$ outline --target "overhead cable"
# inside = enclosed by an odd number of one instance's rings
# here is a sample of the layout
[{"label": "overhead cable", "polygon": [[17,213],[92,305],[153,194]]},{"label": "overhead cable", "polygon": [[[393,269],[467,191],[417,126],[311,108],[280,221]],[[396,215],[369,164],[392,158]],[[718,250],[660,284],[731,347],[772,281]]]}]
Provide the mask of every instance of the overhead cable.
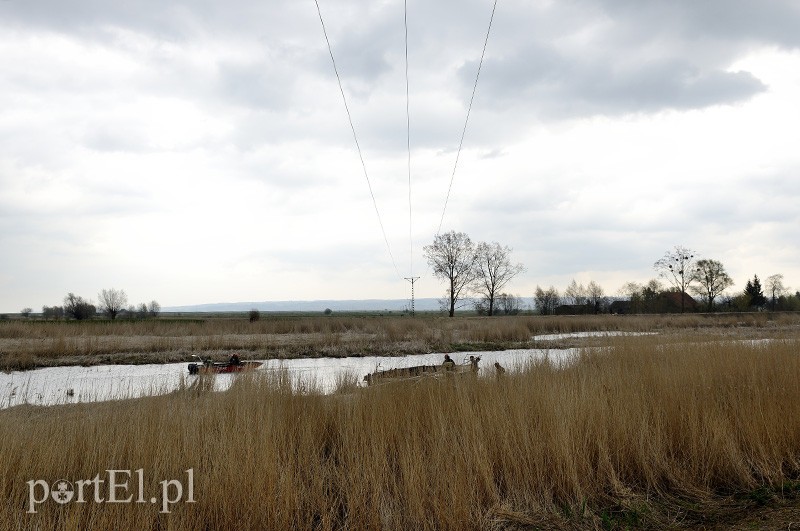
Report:
[{"label": "overhead cable", "polygon": [[408,197],[409,219],[409,253],[410,251],[409,262],[410,266],[409,271],[410,276],[413,277],[413,237],[412,214],[412,192],[411,159],[410,136],[410,108],[409,87],[408,32],[407,0],[404,0],[404,18],[405,40],[405,70],[406,92],[407,137],[407,150],[408,156],[407,160],[408,172]]},{"label": "overhead cable", "polygon": [[327,45],[335,74],[353,135],[354,140],[372,201],[384,240],[393,265],[396,273],[401,279],[403,278],[399,271],[393,255],[391,249],[382,221],[375,196],[373,191],[355,129],[342,84],[330,42],[321,12],[318,0],[314,0],[316,5],[320,21]]},{"label": "overhead cable", "polygon": [[440,221],[437,231],[437,235],[440,234],[453,183],[460,155],[462,148],[472,107],[476,92],[482,66],[490,34],[493,20],[498,0],[494,0],[494,3],[484,43],[470,100],[455,161]]}]

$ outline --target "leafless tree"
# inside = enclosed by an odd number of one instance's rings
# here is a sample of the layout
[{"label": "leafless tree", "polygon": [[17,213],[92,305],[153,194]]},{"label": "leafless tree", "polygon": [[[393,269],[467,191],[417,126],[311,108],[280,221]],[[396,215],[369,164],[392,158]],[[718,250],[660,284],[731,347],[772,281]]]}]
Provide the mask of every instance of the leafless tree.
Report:
[{"label": "leafless tree", "polygon": [[42,306],[42,317],[45,319],[61,319],[64,315],[64,311],[63,307],[57,306],[50,307],[46,306]]},{"label": "leafless tree", "polygon": [[20,313],[22,317],[26,318],[30,317],[31,313],[33,312],[32,308],[28,307],[21,309]]},{"label": "leafless tree", "polygon": [[587,295],[587,291],[583,284],[578,284],[574,278],[564,292],[564,304],[581,305],[586,304]]},{"label": "leafless tree", "polygon": [[776,307],[777,299],[786,293],[788,290],[783,282],[783,274],[775,274],[768,277],[765,282],[766,291],[771,294],[772,310],[774,311]]},{"label": "leafless tree", "polygon": [[606,300],[603,288],[594,281],[590,281],[586,288],[587,301],[593,306],[595,312],[599,313],[602,307],[606,306]]},{"label": "leafless tree", "polygon": [[703,297],[710,312],[714,312],[714,301],[724,290],[733,285],[733,281],[726,271],[722,263],[716,260],[708,259],[702,259],[697,261],[693,275],[698,284],[697,286],[691,286],[690,288],[694,293]]},{"label": "leafless tree", "polygon": [[646,313],[660,311],[659,298],[663,291],[663,287],[657,279],[652,279],[645,284],[641,284],[634,282],[628,282],[619,289],[618,294],[629,297],[632,313]]},{"label": "leafless tree", "polygon": [[537,285],[534,296],[536,308],[540,314],[545,315],[553,314],[556,307],[560,303],[560,298],[558,290],[554,286],[550,286],[546,291]]},{"label": "leafless tree", "polygon": [[70,292],[65,298],[63,310],[66,315],[77,320],[82,320],[91,318],[96,313],[96,309],[94,305],[80,296],[77,296]]},{"label": "leafless tree", "polygon": [[107,290],[103,289],[98,295],[100,310],[109,315],[112,320],[116,318],[120,311],[124,309],[127,302],[127,296],[124,291],[113,288]]},{"label": "leafless tree", "polygon": [[641,284],[631,281],[627,282],[617,291],[618,295],[631,299],[641,292],[643,287]]},{"label": "leafless tree", "polygon": [[695,252],[682,246],[675,246],[673,250],[666,252],[664,256],[654,263],[654,269],[658,272],[660,277],[664,279],[674,287],[680,293],[681,305],[681,313],[685,312],[685,295],[692,282],[695,278],[696,269],[695,262]]},{"label": "leafless tree", "polygon": [[477,257],[475,246],[467,234],[460,232],[451,231],[446,233],[436,235],[433,244],[424,247],[424,253],[435,277],[446,281],[448,285],[446,298],[450,317],[454,316],[456,303],[465,296],[467,291],[476,279],[477,273],[476,263]]},{"label": "leafless tree", "polygon": [[497,305],[498,311],[502,311],[505,315],[516,315],[523,309],[523,303],[520,297],[504,293],[497,296]]},{"label": "leafless tree", "polygon": [[487,303],[488,316],[492,316],[494,312],[496,299],[498,295],[511,279],[524,270],[522,263],[512,264],[510,256],[512,249],[507,246],[502,246],[496,242],[489,243],[481,242],[476,249],[477,259],[476,263],[477,277],[474,287],[474,291],[483,296]]},{"label": "leafless tree", "polygon": [[148,314],[152,317],[158,317],[161,311],[161,305],[156,301],[154,300],[149,303],[148,308]]}]

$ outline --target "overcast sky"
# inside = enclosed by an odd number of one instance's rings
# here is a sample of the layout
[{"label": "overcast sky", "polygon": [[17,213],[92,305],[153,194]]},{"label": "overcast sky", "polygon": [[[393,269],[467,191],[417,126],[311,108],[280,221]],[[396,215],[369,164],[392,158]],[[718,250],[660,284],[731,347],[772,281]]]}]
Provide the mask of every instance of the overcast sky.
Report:
[{"label": "overcast sky", "polygon": [[[411,167],[411,224],[406,139],[403,1],[318,0],[396,268],[376,216],[313,1],[212,1],[0,0],[0,312],[60,304],[68,291],[95,300],[101,288],[125,289],[132,304],[156,299],[164,306],[215,302],[409,297],[405,276],[418,275],[417,297],[440,297],[445,286],[432,277],[422,253],[438,228],[492,8],[492,0],[408,0]],[[794,0],[671,0],[642,2],[634,0],[499,0],[442,230],[466,231],[475,241],[499,241],[528,269],[507,290],[528,297],[538,285],[563,288],[572,280],[598,282],[612,295],[627,281],[645,282],[656,275],[652,264],[677,244],[724,263],[740,291],[749,277],[783,273],[790,288],[800,288],[800,4]]]}]

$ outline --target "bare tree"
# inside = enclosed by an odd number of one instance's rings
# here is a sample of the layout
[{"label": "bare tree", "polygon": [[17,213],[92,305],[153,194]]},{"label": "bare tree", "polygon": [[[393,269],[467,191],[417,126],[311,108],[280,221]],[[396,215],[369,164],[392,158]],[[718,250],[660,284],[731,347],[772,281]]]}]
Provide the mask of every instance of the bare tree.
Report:
[{"label": "bare tree", "polygon": [[587,301],[593,306],[595,313],[599,313],[606,304],[606,300],[603,289],[600,285],[593,281],[590,281],[586,288]]},{"label": "bare tree", "polygon": [[636,282],[630,281],[627,282],[621,287],[617,290],[618,295],[631,299],[641,292],[644,286]]},{"label": "bare tree", "polygon": [[156,301],[154,300],[149,303],[148,308],[148,312],[151,317],[158,317],[161,311],[161,305]]},{"label": "bare tree", "polygon": [[772,310],[774,311],[776,307],[777,299],[783,295],[788,291],[783,282],[783,274],[775,274],[768,277],[765,282],[766,291],[771,294]]},{"label": "bare tree", "polygon": [[578,284],[573,278],[570,284],[569,284],[564,293],[565,304],[580,305],[586,304],[587,294],[586,288],[582,284]]},{"label": "bare tree", "polygon": [[467,234],[461,232],[450,231],[450,232],[436,235],[433,244],[424,247],[424,253],[435,277],[447,281],[448,285],[446,298],[450,317],[453,317],[457,302],[464,297],[469,287],[475,280],[477,276],[477,270],[476,266],[477,256],[475,246]]},{"label": "bare tree", "polygon": [[659,298],[663,291],[663,287],[657,279],[652,279],[645,284],[641,284],[634,282],[628,282],[619,289],[618,294],[629,297],[630,303],[630,311],[633,313],[648,313],[663,310],[663,306],[659,306]]},{"label": "bare tree", "polygon": [[28,307],[24,308],[20,311],[21,316],[27,319],[27,317],[28,319],[33,311],[32,308]]},{"label": "bare tree", "polygon": [[666,252],[664,256],[654,263],[654,269],[658,272],[660,277],[664,279],[668,282],[679,292],[681,301],[681,313],[685,312],[685,295],[692,282],[695,278],[695,252],[682,246],[675,246],[673,250]]},{"label": "bare tree", "polygon": [[545,315],[553,314],[560,301],[559,291],[554,286],[550,286],[546,291],[537,285],[534,296],[536,308],[540,314]]},{"label": "bare tree", "polygon": [[112,320],[116,318],[120,311],[124,309],[127,302],[127,296],[124,291],[113,288],[108,290],[103,289],[98,295],[100,310],[109,315]]},{"label": "bare tree", "polygon": [[523,303],[520,297],[504,293],[497,296],[497,303],[498,311],[502,311],[506,315],[516,315],[523,309]]},{"label": "bare tree", "polygon": [[733,285],[733,281],[726,271],[722,263],[716,260],[708,259],[702,259],[697,261],[694,273],[694,279],[698,282],[699,286],[691,286],[690,288],[694,293],[703,297],[710,312],[714,312],[714,301],[724,290]]},{"label": "bare tree", "polygon": [[511,279],[524,270],[522,263],[512,264],[510,257],[512,249],[507,246],[502,246],[496,242],[489,243],[481,242],[476,249],[477,258],[476,265],[477,279],[474,286],[474,290],[486,299],[488,315],[492,316],[494,312],[496,297]]},{"label": "bare tree", "polygon": [[77,320],[82,320],[91,318],[96,312],[95,306],[80,296],[77,296],[72,293],[68,293],[64,300],[64,305],[63,310],[66,315]]},{"label": "bare tree", "polygon": [[64,315],[64,311],[63,307],[57,306],[50,307],[46,306],[42,306],[42,317],[45,319],[61,319]]}]

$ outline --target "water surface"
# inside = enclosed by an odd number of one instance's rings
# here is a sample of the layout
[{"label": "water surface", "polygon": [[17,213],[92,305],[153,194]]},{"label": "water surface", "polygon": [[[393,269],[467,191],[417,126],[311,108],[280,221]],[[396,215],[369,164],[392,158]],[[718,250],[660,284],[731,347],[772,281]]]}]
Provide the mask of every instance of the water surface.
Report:
[{"label": "water surface", "polygon": [[[91,402],[165,394],[179,388],[182,382],[189,384],[198,376],[189,376],[187,368],[188,362],[181,363],[140,365],[113,365],[56,367],[6,373],[0,373],[0,409],[21,404],[50,405],[78,402]],[[444,354],[428,354],[386,357],[382,356],[280,360],[263,360],[264,364],[258,371],[286,370],[292,381],[315,385],[329,393],[335,386],[337,379],[347,375],[355,376],[360,382],[365,375],[376,370],[443,363]],[[558,363],[567,361],[577,350],[518,349],[492,352],[450,353],[456,363],[466,362],[470,355],[481,356],[480,373],[493,373],[495,361],[511,371],[528,361],[546,357]],[[214,376],[215,390],[226,390],[237,374],[220,374]]]}]

